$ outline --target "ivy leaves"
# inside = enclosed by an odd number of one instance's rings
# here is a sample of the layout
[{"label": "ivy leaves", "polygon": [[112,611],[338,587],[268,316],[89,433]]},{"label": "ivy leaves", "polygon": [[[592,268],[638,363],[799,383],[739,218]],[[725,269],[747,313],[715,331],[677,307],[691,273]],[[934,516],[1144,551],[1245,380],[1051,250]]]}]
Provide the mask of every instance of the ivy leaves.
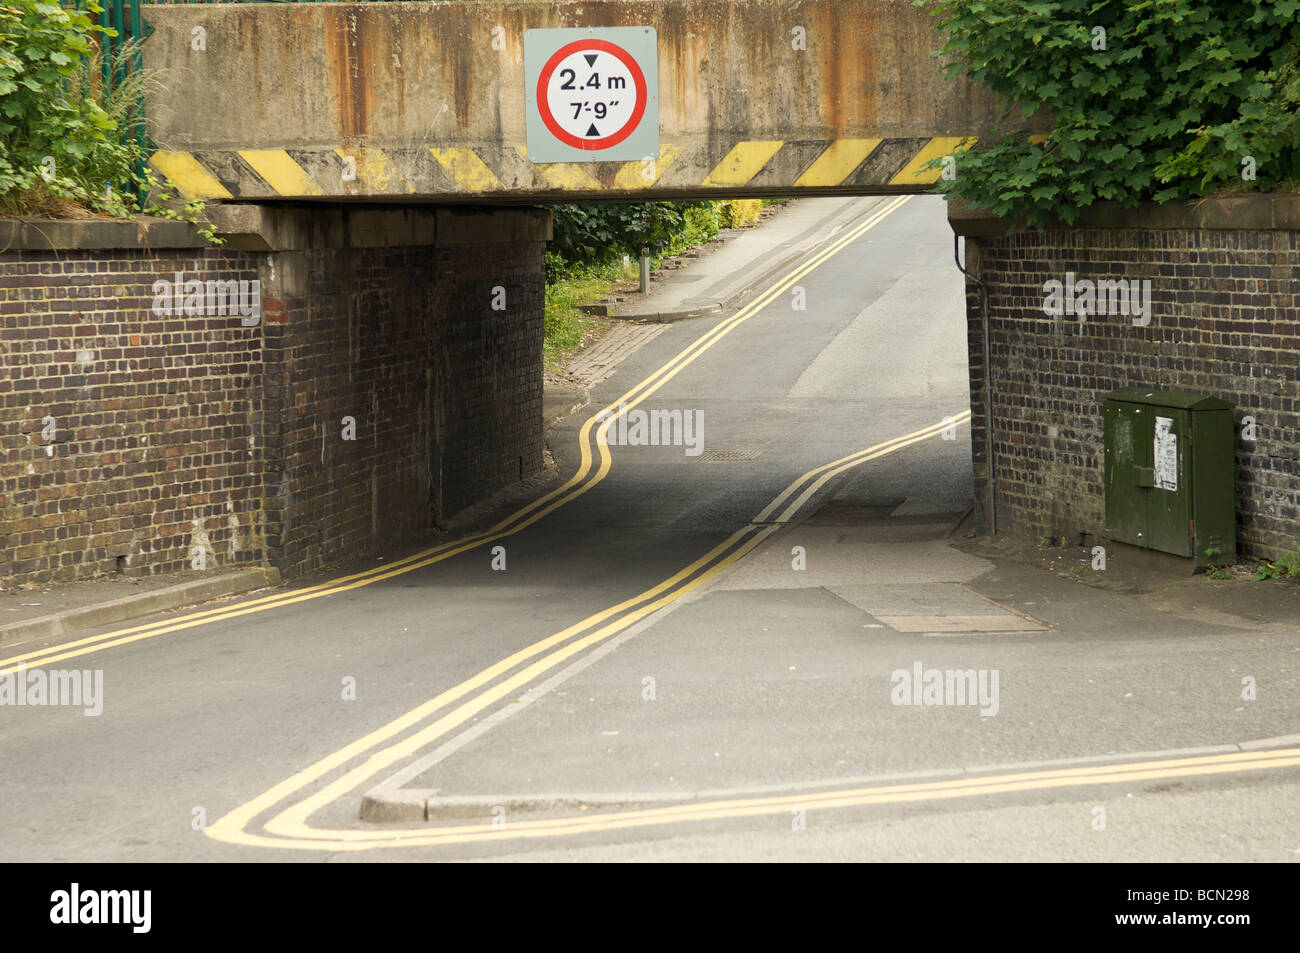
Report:
[{"label": "ivy leaves", "polygon": [[[1055,219],[1074,222],[1081,207],[1107,199],[1127,204],[1195,197],[1223,190],[1274,189],[1300,181],[1300,0],[1039,0],[1030,3],[1007,0],[914,0],[930,9],[946,39],[939,55],[950,75],[962,75],[1002,96],[1005,104],[1000,131],[961,156],[958,176],[940,187],[1013,222],[1044,225]],[[1052,133],[1043,143],[1029,143],[1024,116],[1048,116]]]}]

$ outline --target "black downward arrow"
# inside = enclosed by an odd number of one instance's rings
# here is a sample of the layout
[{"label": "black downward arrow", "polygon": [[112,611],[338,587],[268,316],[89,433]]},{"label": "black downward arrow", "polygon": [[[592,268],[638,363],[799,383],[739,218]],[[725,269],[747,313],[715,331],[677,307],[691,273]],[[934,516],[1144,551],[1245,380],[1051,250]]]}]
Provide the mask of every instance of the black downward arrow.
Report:
[{"label": "black downward arrow", "polygon": [[597,137],[600,135],[593,122],[589,127],[585,135],[589,137]]},{"label": "black downward arrow", "polygon": [[589,67],[593,65],[596,58],[597,58],[597,54],[584,54],[584,58],[586,61]]}]

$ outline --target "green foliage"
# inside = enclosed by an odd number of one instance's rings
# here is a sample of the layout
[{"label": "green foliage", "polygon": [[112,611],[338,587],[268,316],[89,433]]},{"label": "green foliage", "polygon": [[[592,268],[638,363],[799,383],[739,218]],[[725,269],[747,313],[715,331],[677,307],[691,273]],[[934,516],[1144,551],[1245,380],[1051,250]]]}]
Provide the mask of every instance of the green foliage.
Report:
[{"label": "green foliage", "polygon": [[[172,187],[145,167],[145,153],[137,138],[145,119],[138,105],[145,91],[157,82],[152,73],[132,68],[139,59],[139,39],[115,43],[108,71],[116,80],[106,85],[100,37],[118,34],[93,22],[88,14],[103,12],[95,0],[86,0],[85,10],[66,9],[57,3],[40,0],[6,0],[0,4],[0,214],[58,214],[71,206],[117,217],[142,213],[194,223],[209,241],[219,245],[211,227],[201,224],[202,201],[179,202]],[[150,197],[143,204],[135,198],[136,193]]]},{"label": "green foliage", "polygon": [[1300,552],[1289,552],[1282,555],[1273,561],[1266,563],[1257,570],[1256,580],[1284,578],[1291,578],[1300,576]]},{"label": "green foliage", "polygon": [[722,228],[737,228],[749,226],[756,222],[763,207],[763,201],[756,199],[737,199],[718,203],[719,221]]},{"label": "green foliage", "polygon": [[683,253],[693,247],[713,240],[717,237],[721,224],[720,203],[705,201],[690,203],[678,203],[682,211],[682,227],[670,236],[667,246],[663,251],[662,255],[675,255]]},{"label": "green foliage", "polygon": [[[117,35],[92,22],[87,12],[65,9],[57,3],[38,0],[10,0],[0,7],[0,197],[12,202],[11,193],[36,191],[83,202],[109,211],[121,209],[121,198],[105,190],[110,180],[98,177],[105,169],[124,173],[134,155],[114,134],[119,126],[94,94],[88,74],[96,49],[95,34]],[[87,0],[89,12],[102,12],[94,0]]]},{"label": "green foliage", "polygon": [[[1072,224],[1083,207],[1108,199],[1132,206],[1141,200],[1170,201],[1230,189],[1270,190],[1300,183],[1300,0],[913,0],[929,8],[947,38],[937,54],[953,59],[944,69],[994,91],[1007,101],[998,132],[958,158],[956,178],[940,181],[939,188],[1010,220],[1041,226],[1057,217]],[[1020,103],[1025,116],[1040,108],[1052,123],[1049,139],[1031,144],[1022,120],[1013,121],[1012,103]],[[1257,179],[1242,181],[1242,159],[1255,159]],[[1105,49],[1096,49],[1095,26],[1105,29]]]},{"label": "green foliage", "polygon": [[[600,264],[620,259],[623,254],[638,258],[642,249],[648,249],[652,257],[675,253],[709,238],[691,237],[717,232],[716,214],[710,202],[683,203],[659,202],[627,204],[568,204],[553,206],[554,236],[549,249],[559,257],[551,260],[560,265]],[[548,275],[557,274],[548,269]]]},{"label": "green foliage", "polygon": [[[548,366],[560,366],[581,343],[585,332],[600,320],[589,317],[578,310],[578,305],[607,294],[621,275],[620,265],[615,264],[565,266],[562,262],[557,266],[564,273],[546,283],[545,289],[544,354]],[[547,252],[549,270],[551,256],[556,253]]]},{"label": "green foliage", "polygon": [[194,226],[200,235],[213,245],[225,244],[225,240],[216,236],[214,226],[202,218],[206,203],[201,199],[192,199],[182,203],[173,192],[173,187],[169,180],[160,180],[150,169],[145,168],[143,193],[150,197],[143,210],[145,214],[157,217],[168,218],[188,223]]}]

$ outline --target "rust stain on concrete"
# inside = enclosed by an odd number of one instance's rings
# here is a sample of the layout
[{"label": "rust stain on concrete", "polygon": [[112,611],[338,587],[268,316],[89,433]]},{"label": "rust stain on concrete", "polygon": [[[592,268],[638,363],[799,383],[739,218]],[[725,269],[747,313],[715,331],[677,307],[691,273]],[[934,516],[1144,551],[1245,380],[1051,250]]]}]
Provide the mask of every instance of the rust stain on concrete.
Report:
[{"label": "rust stain on concrete", "polygon": [[387,49],[383,51],[386,55],[385,69],[391,69],[393,75],[394,101],[393,106],[395,119],[400,128],[403,123],[405,112],[405,89],[404,72],[407,67],[403,42],[403,37],[408,31],[413,32],[416,28],[408,12],[398,10],[388,18]]},{"label": "rust stain on concrete", "polygon": [[331,5],[324,7],[327,36],[327,66],[338,104],[340,131],[344,139],[365,136],[368,131],[370,108],[370,85],[367,81],[365,47],[366,34],[364,27],[367,18],[359,15],[356,6]]},{"label": "rust stain on concrete", "polygon": [[240,38],[242,44],[248,48],[252,58],[253,66],[251,73],[253,83],[253,102],[260,103],[262,98],[262,79],[260,61],[260,47],[253,12],[242,8],[239,12],[237,34]]}]

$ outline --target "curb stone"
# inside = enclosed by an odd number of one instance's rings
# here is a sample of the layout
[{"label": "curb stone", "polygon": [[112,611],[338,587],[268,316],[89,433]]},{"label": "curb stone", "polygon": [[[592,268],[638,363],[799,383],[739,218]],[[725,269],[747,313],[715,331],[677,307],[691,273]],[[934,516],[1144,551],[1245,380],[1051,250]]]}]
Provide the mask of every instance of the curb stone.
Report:
[{"label": "curb stone", "polygon": [[57,639],[102,626],[201,603],[223,597],[280,585],[280,574],[277,568],[258,568],[227,573],[87,606],[80,607],[0,626],[0,645],[43,639]]}]

